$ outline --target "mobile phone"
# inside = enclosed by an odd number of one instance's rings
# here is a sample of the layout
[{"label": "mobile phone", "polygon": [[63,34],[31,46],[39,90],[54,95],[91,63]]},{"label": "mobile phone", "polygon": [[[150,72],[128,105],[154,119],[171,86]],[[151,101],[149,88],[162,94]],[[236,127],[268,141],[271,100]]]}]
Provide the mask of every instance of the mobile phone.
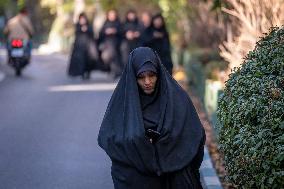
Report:
[{"label": "mobile phone", "polygon": [[154,141],[156,141],[160,136],[161,135],[160,132],[156,131],[152,129],[147,129],[146,131],[146,135]]}]

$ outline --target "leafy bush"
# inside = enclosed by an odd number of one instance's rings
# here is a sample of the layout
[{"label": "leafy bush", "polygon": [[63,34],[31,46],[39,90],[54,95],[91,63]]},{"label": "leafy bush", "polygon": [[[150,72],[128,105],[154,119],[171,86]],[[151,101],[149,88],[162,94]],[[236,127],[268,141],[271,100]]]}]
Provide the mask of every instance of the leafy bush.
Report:
[{"label": "leafy bush", "polygon": [[224,153],[228,178],[239,188],[284,188],[284,89],[284,26],[280,28],[272,28],[269,34],[257,43],[255,49],[248,54],[240,68],[235,68],[234,73],[231,74],[224,90],[224,94],[220,97],[217,115],[220,122],[220,131],[219,135],[220,150]]}]

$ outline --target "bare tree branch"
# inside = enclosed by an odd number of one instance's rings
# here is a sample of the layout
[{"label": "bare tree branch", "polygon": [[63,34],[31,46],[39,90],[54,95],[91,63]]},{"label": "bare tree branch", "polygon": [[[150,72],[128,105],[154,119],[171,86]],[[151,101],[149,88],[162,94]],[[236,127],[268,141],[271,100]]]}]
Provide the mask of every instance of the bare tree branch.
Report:
[{"label": "bare tree branch", "polygon": [[253,50],[255,44],[263,34],[268,32],[269,28],[275,26],[280,26],[284,24],[284,0],[228,0],[227,2],[231,5],[232,9],[224,8],[223,6],[222,10],[228,14],[238,19],[238,21],[231,24],[233,26],[237,26],[234,28],[238,28],[238,32],[233,32],[239,34],[232,38],[232,31],[228,30],[227,37],[227,41],[223,42],[219,47],[221,52],[220,53],[221,56],[230,63],[230,70],[234,67],[238,67],[243,62],[243,58],[246,56],[249,51]]}]

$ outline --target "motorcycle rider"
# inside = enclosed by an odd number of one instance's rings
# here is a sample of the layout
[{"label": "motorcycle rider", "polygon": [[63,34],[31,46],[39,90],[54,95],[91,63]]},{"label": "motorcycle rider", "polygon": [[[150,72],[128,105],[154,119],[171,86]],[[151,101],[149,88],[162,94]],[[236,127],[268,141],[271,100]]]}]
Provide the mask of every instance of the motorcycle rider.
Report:
[{"label": "motorcycle rider", "polygon": [[[10,19],[8,21],[5,27],[3,32],[7,37],[7,42],[8,58],[10,57],[11,49],[10,41],[13,39],[20,39],[27,42],[26,51],[28,59],[28,63],[29,62],[31,54],[31,39],[34,33],[34,30],[29,17],[28,16],[28,12],[25,6],[24,8],[21,8],[18,14]],[[9,58],[8,61],[10,61]]]}]

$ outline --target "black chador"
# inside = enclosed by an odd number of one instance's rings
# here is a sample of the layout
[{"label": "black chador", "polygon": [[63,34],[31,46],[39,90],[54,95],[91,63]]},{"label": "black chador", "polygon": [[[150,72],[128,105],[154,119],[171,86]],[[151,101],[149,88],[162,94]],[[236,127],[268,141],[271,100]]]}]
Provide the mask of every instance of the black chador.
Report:
[{"label": "black chador", "polygon": [[104,24],[100,32],[99,37],[99,47],[101,54],[101,58],[104,64],[110,66],[111,72],[116,76],[117,76],[121,74],[121,67],[120,54],[119,50],[121,41],[121,26],[120,22],[118,18],[115,18],[117,19],[111,21],[111,20],[107,19]]},{"label": "black chador", "polygon": [[142,43],[143,46],[149,47],[155,50],[159,55],[162,61],[162,63],[170,74],[172,74],[173,65],[171,55],[171,48],[170,44],[169,35],[167,31],[164,19],[159,13],[152,18],[151,26],[148,28],[143,32]]},{"label": "black chador", "polygon": [[[115,189],[197,189],[202,188],[200,183],[199,170],[203,157],[203,151],[205,139],[205,133],[195,109],[190,99],[187,94],[168,73],[162,64],[158,56],[152,49],[145,47],[140,47],[131,52],[128,63],[126,67],[108,105],[100,130],[98,138],[98,143],[106,152],[112,161],[112,167],[111,172]],[[148,70],[155,72],[158,78],[155,90],[151,95],[147,95],[142,92],[137,83],[137,73]],[[154,132],[149,133],[149,129]],[[150,137],[155,140],[149,140]]]},{"label": "black chador", "polygon": [[89,47],[90,41],[94,40],[93,38],[94,34],[92,28],[88,22],[86,15],[82,12],[79,17],[79,20],[77,24],[75,29],[76,31],[74,44],[71,55],[70,64],[68,68],[68,74],[71,76],[84,76],[86,73],[88,78],[90,73],[93,68],[93,63],[90,58],[89,53]]},{"label": "black chador", "polygon": [[[130,10],[127,14],[126,17],[125,21],[123,24],[122,34],[123,36],[121,46],[121,51],[122,61],[123,65],[126,65],[128,61],[128,57],[130,52],[141,45],[140,37],[141,35],[142,29],[142,25],[140,24],[136,14],[135,11]],[[130,15],[133,15],[133,17],[130,17]]]}]

